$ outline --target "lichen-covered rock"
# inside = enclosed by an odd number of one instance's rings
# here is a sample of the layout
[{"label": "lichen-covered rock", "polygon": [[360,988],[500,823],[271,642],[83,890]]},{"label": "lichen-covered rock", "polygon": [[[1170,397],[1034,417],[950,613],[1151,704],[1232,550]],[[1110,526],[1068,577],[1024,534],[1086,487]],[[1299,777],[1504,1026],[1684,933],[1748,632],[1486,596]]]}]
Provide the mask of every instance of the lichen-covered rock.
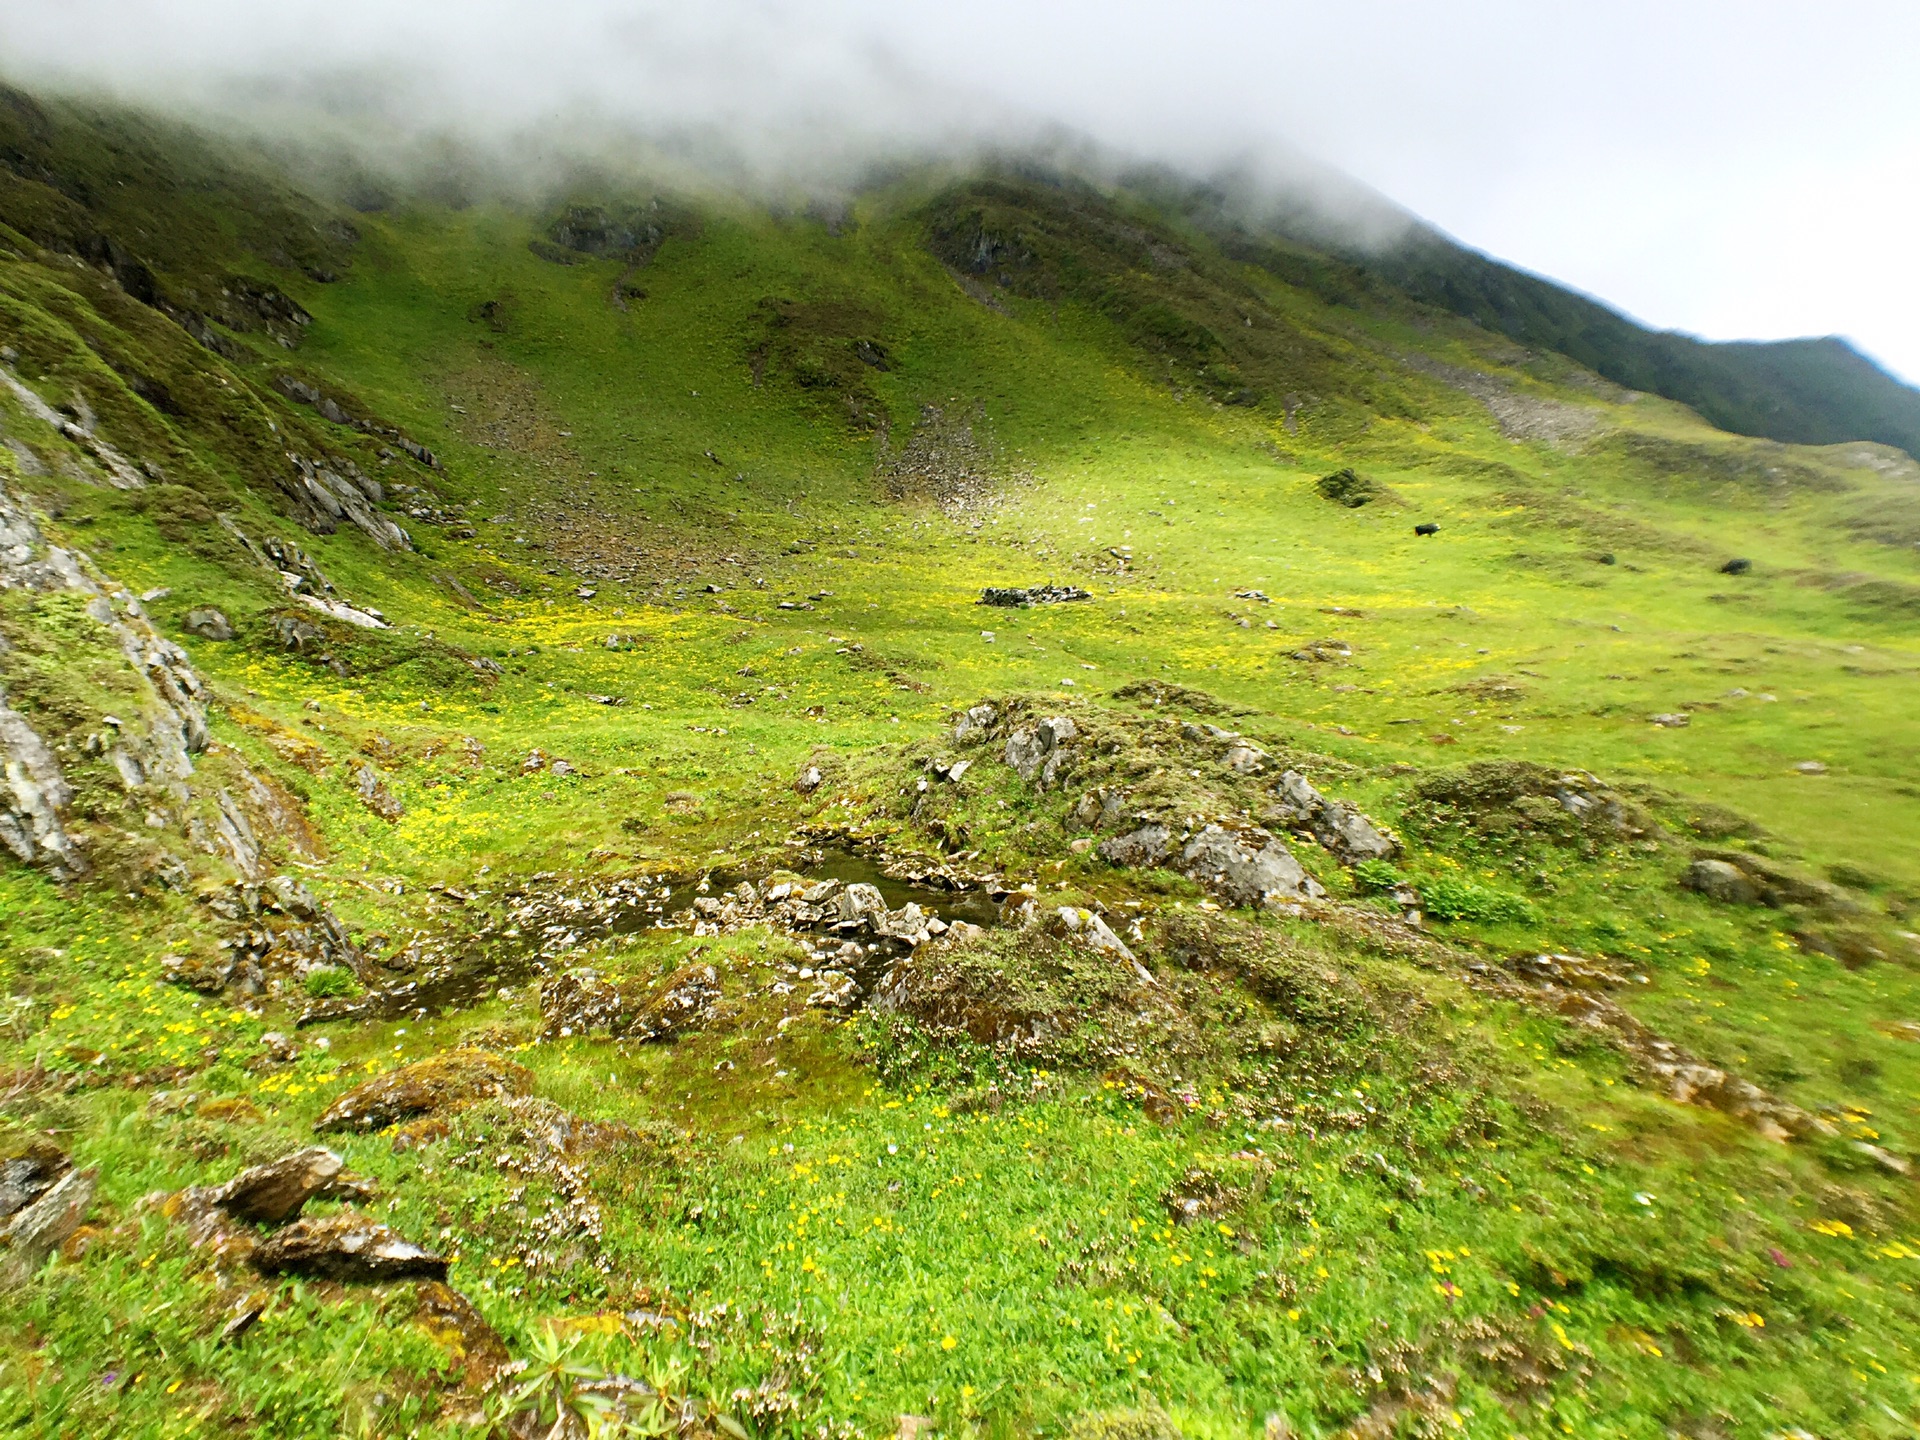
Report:
[{"label": "lichen-covered rock", "polygon": [[418,1286],[415,1321],[459,1365],[466,1385],[475,1390],[482,1388],[512,1359],[504,1341],[465,1295],[440,1281],[426,1281]]},{"label": "lichen-covered rock", "polygon": [[463,1047],[410,1064],[368,1081],[336,1099],[315,1122],[316,1132],[345,1131],[367,1133],[420,1116],[459,1107],[484,1098],[528,1094],[534,1078],[527,1069],[485,1051]]},{"label": "lichen-covered rock", "polygon": [[1216,825],[1209,825],[1190,841],[1180,854],[1179,869],[1231,904],[1254,907],[1290,899],[1315,898],[1325,893],[1280,841],[1269,839],[1261,849],[1250,848],[1239,836]]},{"label": "lichen-covered rock", "polygon": [[675,973],[658,995],[641,1008],[626,1031],[630,1037],[643,1041],[664,1041],[704,1024],[711,1014],[721,995],[717,972],[712,965],[689,964]]},{"label": "lichen-covered rock", "polygon": [[252,1251],[252,1264],[264,1274],[297,1274],[342,1281],[376,1282],[418,1278],[444,1282],[450,1261],[413,1243],[388,1226],[351,1211],[296,1220],[261,1241]]},{"label": "lichen-covered rock", "polygon": [[6,1249],[0,1256],[0,1288],[21,1284],[35,1276],[51,1254],[78,1229],[95,1195],[98,1169],[70,1170],[28,1206],[15,1213],[0,1235]]},{"label": "lichen-covered rock", "polygon": [[1159,865],[1171,853],[1173,838],[1168,826],[1150,822],[1130,832],[1104,840],[1098,848],[1098,853],[1111,864],[1129,869]]},{"label": "lichen-covered rock", "polygon": [[546,981],[540,986],[541,1034],[543,1039],[567,1038],[614,1031],[619,1025],[622,1013],[622,995],[615,984],[591,969],[575,969]]}]

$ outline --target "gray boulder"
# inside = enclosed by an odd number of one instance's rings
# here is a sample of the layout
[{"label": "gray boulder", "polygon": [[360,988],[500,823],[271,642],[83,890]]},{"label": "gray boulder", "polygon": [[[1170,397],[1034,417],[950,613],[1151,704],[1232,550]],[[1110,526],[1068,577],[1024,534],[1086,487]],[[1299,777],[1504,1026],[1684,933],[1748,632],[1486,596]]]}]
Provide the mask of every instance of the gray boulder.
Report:
[{"label": "gray boulder", "polygon": [[1683,887],[1724,903],[1749,905],[1759,903],[1762,898],[1761,889],[1746,872],[1729,862],[1713,859],[1700,859],[1691,863],[1681,882]]},{"label": "gray boulder", "polygon": [[190,633],[203,639],[214,641],[228,641],[234,638],[235,633],[229,620],[219,608],[201,607],[189,611],[184,620],[184,628]]},{"label": "gray boulder", "polygon": [[961,715],[955,725],[954,738],[957,743],[963,743],[974,738],[985,738],[998,719],[998,712],[992,704],[983,702],[970,708]]},{"label": "gray boulder", "polygon": [[1254,907],[1291,899],[1315,898],[1325,893],[1279,840],[1270,840],[1262,849],[1252,849],[1236,835],[1216,825],[1209,825],[1185,847],[1180,856],[1180,869],[1231,904]]},{"label": "gray boulder", "polygon": [[320,1218],[301,1218],[261,1241],[251,1256],[254,1266],[264,1274],[292,1273],[342,1281],[380,1282],[410,1278],[445,1280],[449,1261],[420,1247],[385,1225],[349,1211]]}]

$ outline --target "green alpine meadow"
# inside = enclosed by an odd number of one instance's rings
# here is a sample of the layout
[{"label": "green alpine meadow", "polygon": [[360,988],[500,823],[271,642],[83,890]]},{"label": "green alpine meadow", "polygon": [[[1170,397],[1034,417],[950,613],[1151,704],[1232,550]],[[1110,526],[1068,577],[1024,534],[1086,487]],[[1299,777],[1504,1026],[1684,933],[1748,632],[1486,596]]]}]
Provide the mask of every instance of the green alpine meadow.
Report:
[{"label": "green alpine meadow", "polygon": [[1384,254],[1317,237],[1170,171],[1099,178],[1029,158],[882,168],[841,198],[771,200],[677,172],[554,166],[530,192],[457,164],[412,182],[96,101],[1,89],[0,132],[0,1430],[31,1437],[685,1437],[689,1440],[1287,1440],[1291,1437],[1899,1437],[1920,1428],[1920,462],[1920,397],[1838,341],[1720,347],[1660,334],[1430,234]]}]

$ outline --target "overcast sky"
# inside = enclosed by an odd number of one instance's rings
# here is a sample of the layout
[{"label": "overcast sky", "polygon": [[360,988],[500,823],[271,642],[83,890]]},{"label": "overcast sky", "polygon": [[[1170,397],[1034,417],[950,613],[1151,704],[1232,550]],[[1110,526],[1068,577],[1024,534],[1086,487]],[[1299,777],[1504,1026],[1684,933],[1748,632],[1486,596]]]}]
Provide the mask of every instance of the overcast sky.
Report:
[{"label": "overcast sky", "polygon": [[721,135],[765,173],[826,173],[848,155],[1020,139],[1058,126],[1130,152],[1200,167],[1238,161],[1280,172],[1292,146],[1347,173],[1469,244],[1594,294],[1643,321],[1719,339],[1843,333],[1898,374],[1920,381],[1920,0],[1339,0],[678,0],[5,0],[0,6],[0,67],[28,78],[55,72],[137,95],[235,109],[267,100],[284,107],[351,98],[379,106],[385,131],[454,123],[488,139],[597,114]]}]

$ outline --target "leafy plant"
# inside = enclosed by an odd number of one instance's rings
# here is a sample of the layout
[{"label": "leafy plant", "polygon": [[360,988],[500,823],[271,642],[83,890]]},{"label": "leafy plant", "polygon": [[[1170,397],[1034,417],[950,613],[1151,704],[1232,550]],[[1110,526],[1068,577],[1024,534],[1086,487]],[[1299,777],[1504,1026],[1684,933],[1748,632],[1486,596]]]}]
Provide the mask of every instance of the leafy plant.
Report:
[{"label": "leafy plant", "polygon": [[1403,876],[1392,863],[1383,859],[1373,858],[1360,861],[1352,867],[1351,874],[1356,889],[1361,893],[1378,893],[1392,890],[1403,882]]},{"label": "leafy plant", "polygon": [[303,982],[305,993],[311,997],[322,998],[352,995],[357,992],[358,986],[351,972],[343,967],[321,967],[308,972]]},{"label": "leafy plant", "polygon": [[1445,921],[1465,920],[1486,923],[1530,921],[1536,917],[1535,908],[1523,898],[1504,891],[1452,876],[1443,876],[1421,884],[1420,893],[1423,910],[1432,917]]}]

